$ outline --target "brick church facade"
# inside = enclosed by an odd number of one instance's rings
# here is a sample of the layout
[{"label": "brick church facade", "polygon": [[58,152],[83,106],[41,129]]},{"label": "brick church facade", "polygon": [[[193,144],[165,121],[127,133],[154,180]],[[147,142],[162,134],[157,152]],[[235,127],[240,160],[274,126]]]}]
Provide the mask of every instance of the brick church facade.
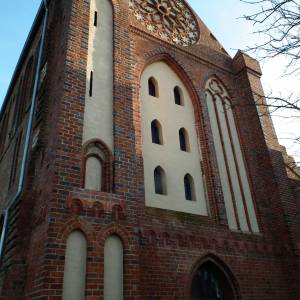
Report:
[{"label": "brick church facade", "polygon": [[300,299],[300,175],[290,166],[293,161],[279,144],[270,118],[263,105],[256,108],[255,102],[262,101],[261,70],[258,62],[240,51],[232,59],[185,0],[43,0],[18,63],[1,110],[0,121],[0,194],[1,224],[0,299],[98,299],[113,300],[126,299],[279,300]]}]

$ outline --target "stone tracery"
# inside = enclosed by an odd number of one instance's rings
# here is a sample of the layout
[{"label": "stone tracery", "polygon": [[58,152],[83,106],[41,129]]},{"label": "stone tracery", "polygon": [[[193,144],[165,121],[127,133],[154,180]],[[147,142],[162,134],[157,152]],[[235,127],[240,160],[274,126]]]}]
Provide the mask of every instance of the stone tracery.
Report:
[{"label": "stone tracery", "polygon": [[199,32],[197,22],[190,10],[182,1],[178,0],[130,0],[129,4],[130,8],[137,20],[141,22],[151,33],[171,43],[187,47],[196,43],[199,38]]}]

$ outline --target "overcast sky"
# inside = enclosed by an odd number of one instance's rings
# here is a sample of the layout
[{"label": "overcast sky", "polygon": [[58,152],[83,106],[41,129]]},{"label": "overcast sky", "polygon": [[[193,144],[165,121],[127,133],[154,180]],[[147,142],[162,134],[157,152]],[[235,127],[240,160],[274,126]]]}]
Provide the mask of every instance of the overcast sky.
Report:
[{"label": "overcast sky", "polygon": [[[253,30],[252,24],[240,18],[240,17],[254,8],[250,6],[242,3],[238,0],[188,0],[189,3],[206,24],[232,57],[236,53],[237,49],[245,49],[247,45],[254,45],[258,37],[252,34]],[[16,0],[6,1],[2,0],[0,3],[0,38],[1,42],[0,53],[0,107],[5,96],[12,74],[36,13],[40,4],[40,0]],[[267,92],[270,90],[284,92],[291,91],[296,93],[300,92],[300,87],[297,78],[281,78],[284,62],[281,60],[267,62],[262,64],[264,74],[262,80],[264,87]],[[287,146],[291,154],[298,155],[296,160],[300,161],[300,152],[299,147],[293,146],[292,148],[289,138],[299,133],[300,129],[299,119],[289,118],[289,113],[286,113],[285,118],[279,117],[275,118],[274,121],[278,136],[281,138],[281,143]]]}]

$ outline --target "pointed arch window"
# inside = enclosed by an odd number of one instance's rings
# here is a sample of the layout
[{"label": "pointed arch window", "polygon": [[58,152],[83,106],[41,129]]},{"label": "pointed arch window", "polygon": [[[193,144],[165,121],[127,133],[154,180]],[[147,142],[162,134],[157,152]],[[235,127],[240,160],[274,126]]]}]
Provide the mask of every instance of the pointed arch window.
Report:
[{"label": "pointed arch window", "polygon": [[174,89],[174,96],[175,104],[183,106],[183,100],[182,91],[177,85]]},{"label": "pointed arch window", "polygon": [[154,171],[154,177],[155,193],[158,194],[163,195],[167,195],[167,194],[166,176],[164,171],[159,165]]},{"label": "pointed arch window", "polygon": [[148,81],[148,91],[149,95],[154,97],[158,97],[159,93],[158,95],[158,85],[157,81],[154,77],[150,77]]},{"label": "pointed arch window", "polygon": [[162,131],[162,127],[158,120],[154,120],[153,122],[152,120],[151,127],[152,143],[158,144],[162,145],[163,143]]},{"label": "pointed arch window", "polygon": [[179,131],[179,137],[180,149],[183,151],[190,152],[190,147],[188,134],[186,130],[187,129],[181,128]]},{"label": "pointed arch window", "polygon": [[234,290],[232,282],[228,279],[231,278],[226,274],[216,265],[212,261],[208,261],[201,265],[194,275],[192,282],[192,287],[191,292],[192,296],[192,300],[208,300],[212,299],[217,300],[233,300],[237,299],[235,290]]},{"label": "pointed arch window", "polygon": [[195,189],[193,177],[189,174],[186,174],[184,178],[184,180],[185,196],[186,200],[191,201],[196,201]]}]

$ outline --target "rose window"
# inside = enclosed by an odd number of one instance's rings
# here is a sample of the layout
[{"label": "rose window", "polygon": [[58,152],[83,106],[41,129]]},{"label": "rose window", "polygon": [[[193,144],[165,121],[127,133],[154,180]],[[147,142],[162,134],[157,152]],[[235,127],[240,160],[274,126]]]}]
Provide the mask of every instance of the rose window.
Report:
[{"label": "rose window", "polygon": [[147,30],[156,36],[171,43],[187,47],[196,43],[199,38],[199,32],[197,22],[189,8],[184,3],[179,0],[130,0],[129,5],[130,5],[130,9],[138,21],[142,23]]}]

